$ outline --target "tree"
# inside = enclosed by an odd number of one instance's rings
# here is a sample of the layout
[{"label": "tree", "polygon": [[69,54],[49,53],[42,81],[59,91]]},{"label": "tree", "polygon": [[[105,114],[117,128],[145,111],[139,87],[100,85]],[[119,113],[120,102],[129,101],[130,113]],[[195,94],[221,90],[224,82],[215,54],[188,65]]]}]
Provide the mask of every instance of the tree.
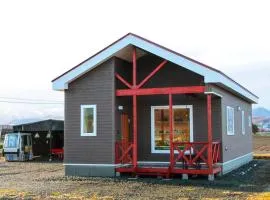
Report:
[{"label": "tree", "polygon": [[259,130],[257,125],[256,124],[252,124],[252,130],[253,134],[256,134]]}]

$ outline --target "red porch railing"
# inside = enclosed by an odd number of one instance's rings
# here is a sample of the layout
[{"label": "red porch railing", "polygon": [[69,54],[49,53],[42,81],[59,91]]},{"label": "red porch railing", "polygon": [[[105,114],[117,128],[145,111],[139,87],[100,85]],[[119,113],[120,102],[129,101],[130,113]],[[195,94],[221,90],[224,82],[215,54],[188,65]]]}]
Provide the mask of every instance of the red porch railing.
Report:
[{"label": "red porch railing", "polygon": [[219,163],[220,157],[220,150],[221,142],[213,142],[212,145],[212,154],[213,164],[217,163],[218,161]]},{"label": "red porch railing", "polygon": [[120,140],[115,143],[115,163],[117,164],[121,163],[122,164],[132,163],[133,155],[133,143],[131,142],[129,142],[124,139]]},{"label": "red porch railing", "polygon": [[[127,166],[120,167],[116,169],[119,172],[132,172],[144,174],[158,173],[159,174],[167,174],[168,178],[172,174],[215,174],[221,170],[220,166],[214,165],[219,161],[220,155],[220,142],[212,142],[210,147],[208,142],[173,142],[173,154],[171,154],[173,161],[166,166],[161,166],[159,165],[155,166],[150,164],[149,166],[145,165],[135,167],[133,160],[133,143],[123,139],[116,142],[115,145],[115,160],[116,164],[131,164]],[[210,148],[211,151],[212,152],[208,152]]]},{"label": "red porch railing", "polygon": [[174,158],[173,157],[174,162],[172,167],[174,167],[178,161],[183,163],[183,168],[188,168],[190,167],[199,168],[197,167],[202,165],[200,164],[204,164],[209,168],[211,167],[209,166],[218,162],[220,157],[220,142],[214,142],[210,145],[212,145],[212,162],[208,164],[208,147],[209,143],[207,142],[173,142],[173,149],[177,151],[176,156],[178,157]]}]

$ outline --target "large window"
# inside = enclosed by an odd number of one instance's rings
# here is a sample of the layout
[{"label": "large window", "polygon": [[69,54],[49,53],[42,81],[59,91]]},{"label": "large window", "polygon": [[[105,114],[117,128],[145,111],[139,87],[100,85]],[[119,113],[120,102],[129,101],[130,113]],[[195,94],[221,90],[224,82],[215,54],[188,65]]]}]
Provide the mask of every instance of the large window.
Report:
[{"label": "large window", "polygon": [[96,136],[96,105],[81,105],[81,136]]},{"label": "large window", "polygon": [[245,113],[243,109],[241,115],[242,113],[242,134],[245,134]]},{"label": "large window", "polygon": [[227,135],[234,135],[234,108],[227,106]]},{"label": "large window", "polygon": [[[152,106],[151,109],[151,153],[170,153],[170,135],[169,112],[169,106]],[[173,106],[173,120],[174,142],[193,142],[192,108],[190,104],[185,106]]]}]

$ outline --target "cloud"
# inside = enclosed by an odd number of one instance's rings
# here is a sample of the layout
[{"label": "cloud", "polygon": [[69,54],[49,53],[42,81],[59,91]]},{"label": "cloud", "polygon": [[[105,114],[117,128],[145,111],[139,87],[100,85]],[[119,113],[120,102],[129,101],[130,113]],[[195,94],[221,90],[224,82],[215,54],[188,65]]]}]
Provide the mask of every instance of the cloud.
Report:
[{"label": "cloud", "polygon": [[[1,25],[0,40],[0,75],[0,95],[34,98],[39,97],[52,100],[63,99],[63,92],[51,92],[51,80],[71,68],[129,32],[133,32],[190,57],[223,71],[261,97],[260,105],[270,108],[269,102],[270,94],[264,91],[269,91],[269,85],[267,81],[270,59],[270,42],[269,38],[270,32],[269,20],[270,16],[268,1],[260,1],[260,3],[252,1],[199,1],[195,3],[190,1],[136,1],[136,3],[118,0],[114,1],[47,1],[42,2],[34,1],[0,1],[0,21]],[[6,112],[6,117],[20,115],[25,116],[33,110],[39,111],[32,113],[36,116],[43,114],[37,112],[47,112],[48,107],[25,106],[29,109],[24,110],[19,106],[0,103],[0,110]]]}]

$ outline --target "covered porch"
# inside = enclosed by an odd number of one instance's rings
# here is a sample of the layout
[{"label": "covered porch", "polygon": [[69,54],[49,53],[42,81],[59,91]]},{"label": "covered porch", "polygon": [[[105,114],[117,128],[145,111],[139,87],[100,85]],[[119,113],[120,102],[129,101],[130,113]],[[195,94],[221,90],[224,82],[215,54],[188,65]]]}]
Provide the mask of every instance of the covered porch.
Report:
[{"label": "covered porch", "polygon": [[[139,82],[137,77],[138,73],[136,53],[137,48],[132,47],[132,70],[131,75],[132,83],[116,71],[115,76],[117,81],[121,83],[122,87],[116,87],[116,97],[126,98],[126,102],[131,105],[130,114],[130,119],[127,114],[122,113],[120,118],[121,122],[127,122],[121,124],[121,137],[116,137],[115,150],[115,162],[117,166],[115,170],[120,173],[131,173],[141,175],[157,175],[169,178],[176,174],[183,174],[183,177],[187,177],[188,174],[202,174],[209,175],[209,179],[213,179],[214,175],[222,170],[218,164],[220,157],[221,146],[219,138],[213,139],[212,119],[213,115],[212,108],[213,93],[208,92],[204,84],[177,85],[173,84],[168,87],[150,87],[144,87],[165,65],[168,61],[164,60],[157,65],[154,69],[143,78]],[[158,104],[163,106],[151,106],[151,126],[156,126],[155,118],[161,117],[167,124],[167,134],[168,138],[162,134],[158,136],[164,141],[162,145],[157,142],[157,137],[151,140],[151,154],[160,155],[153,160],[154,156],[148,159],[144,156],[137,155],[142,147],[138,139],[139,134],[145,134],[143,130],[140,130],[141,124],[137,122],[143,119],[143,114],[138,118],[138,108],[148,100],[141,100],[148,97],[158,97],[163,100]],[[184,97],[189,96],[191,100],[194,96],[201,98],[200,103],[205,104],[206,110],[206,124],[204,124],[206,131],[202,130],[203,134],[208,137],[194,141],[193,132],[193,126],[192,121],[193,109],[189,102],[185,103],[185,109],[178,105],[178,102],[183,102]],[[176,130],[176,118],[177,112],[181,114],[185,112],[188,116],[188,130],[189,134],[186,140],[182,138],[177,139],[178,130]],[[151,134],[151,138],[156,132]]]}]

